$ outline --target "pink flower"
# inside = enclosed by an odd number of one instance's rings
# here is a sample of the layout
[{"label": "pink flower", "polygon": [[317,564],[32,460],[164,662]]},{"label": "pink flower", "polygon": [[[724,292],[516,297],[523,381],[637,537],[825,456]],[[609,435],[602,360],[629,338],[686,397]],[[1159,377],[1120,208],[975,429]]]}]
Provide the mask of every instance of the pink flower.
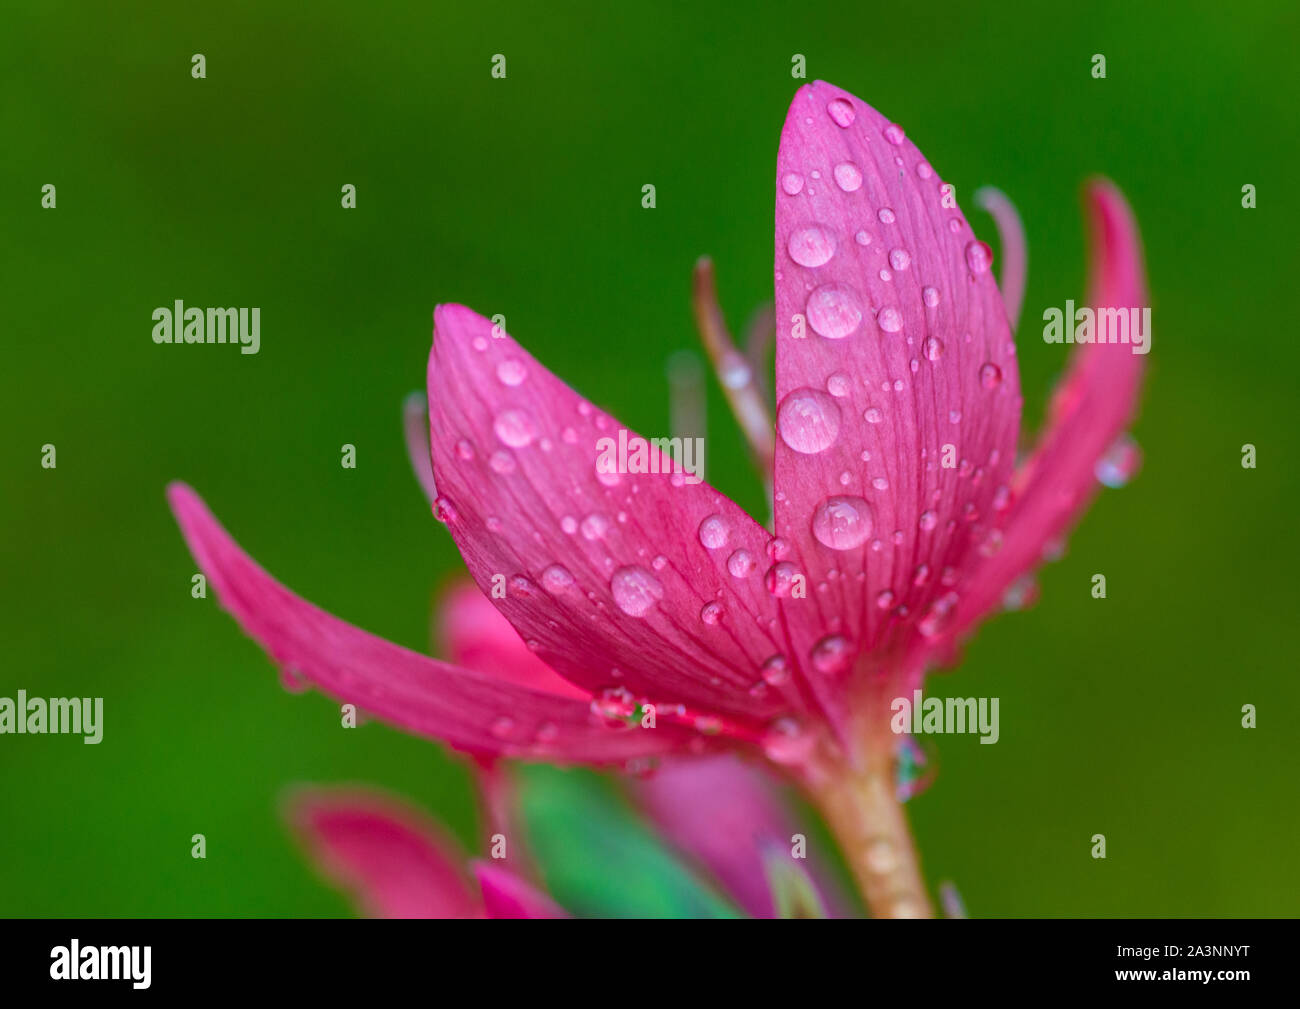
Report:
[{"label": "pink flower", "polygon": [[[798,90],[783,128],[776,169],[776,437],[752,374],[725,334],[706,264],[697,275],[697,312],[726,390],[760,460],[772,460],[773,533],[716,490],[672,472],[598,473],[601,438],[618,438],[622,425],[578,395],[488,320],[457,304],[437,308],[426,390],[436,506],[478,584],[518,631],[529,651],[560,677],[488,675],[420,656],[347,625],[287,591],[243,554],[189,488],[174,484],[168,493],[185,536],[225,606],[275,660],[328,693],[401,727],[475,754],[600,764],[728,751],[767,762],[803,787],[839,839],[869,906],[881,915],[925,914],[930,906],[891,779],[897,741],[889,727],[890,701],[908,694],[1065,534],[1097,490],[1096,471],[1134,413],[1143,358],[1124,344],[1079,344],[1036,449],[1016,467],[1021,399],[1011,327],[991,270],[992,254],[976,237],[940,177],[899,127],[850,94],[819,81]],[[1128,308],[1147,302],[1136,230],[1125,202],[1109,183],[1086,189],[1093,244],[1090,306]],[[1023,290],[1023,247],[1006,227],[1007,292]],[[601,331],[593,321],[577,318],[587,340]]]}]

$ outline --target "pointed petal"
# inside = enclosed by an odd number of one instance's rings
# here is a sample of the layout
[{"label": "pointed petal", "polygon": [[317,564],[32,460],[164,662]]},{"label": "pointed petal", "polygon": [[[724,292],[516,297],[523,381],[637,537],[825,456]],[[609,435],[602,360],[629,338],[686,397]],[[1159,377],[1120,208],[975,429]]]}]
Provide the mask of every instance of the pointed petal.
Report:
[{"label": "pointed petal", "polygon": [[514,629],[476,585],[464,579],[444,593],[437,608],[439,635],[448,658],[456,665],[514,683],[560,695],[589,700],[590,694],[557,674],[530,651]]},{"label": "pointed petal", "polygon": [[[978,241],[937,174],[901,129],[858,98],[819,81],[798,90],[785,123],[778,158],[776,204],[777,393],[776,534],[793,545],[792,561],[808,574],[808,600],[784,602],[783,609],[812,608],[819,618],[791,623],[792,629],[835,628],[840,638],[817,649],[812,665],[823,672],[821,698],[835,697],[833,682],[862,651],[874,653],[858,669],[891,665],[886,652],[918,630],[930,634],[950,604],[943,569],[954,569],[987,527],[996,486],[1010,473],[1019,418],[1019,382],[1011,337],[986,247]],[[801,639],[799,658],[806,662],[815,642]],[[955,464],[944,468],[945,445]]]},{"label": "pointed petal", "polygon": [[275,581],[238,547],[192,489],[177,482],[168,487],[169,502],[193,554],[223,605],[284,670],[311,683],[336,700],[348,702],[408,732],[438,739],[469,753],[608,763],[673,749],[692,736],[683,729],[664,724],[652,731],[635,728],[613,729],[595,721],[587,702],[517,685],[440,662],[385,641],[324,612]]},{"label": "pointed petal", "polygon": [[[774,604],[762,584],[767,533],[730,500],[689,474],[596,472],[605,449],[611,463],[621,437],[635,449],[638,436],[591,406],[486,319],[459,305],[438,307],[428,377],[433,462],[440,493],[439,510],[480,588],[507,582],[506,598],[494,602],[544,661],[562,675],[597,694],[613,689],[656,704],[660,721],[679,704],[683,721],[711,713],[722,717],[722,732],[740,732],[779,708],[777,701],[755,690],[762,662],[781,649]],[[651,449],[648,456],[655,469],[669,469],[668,459]],[[698,530],[710,518],[708,549]]]},{"label": "pointed petal", "polygon": [[[1032,456],[1016,471],[1008,506],[1002,518],[1000,548],[976,567],[958,605],[948,639],[960,634],[1000,602],[1010,585],[1042,562],[1045,552],[1071,528],[1098,491],[1097,465],[1122,435],[1135,414],[1146,355],[1133,353],[1131,344],[1076,344],[1069,371],[1055,392],[1048,423]],[[1140,240],[1132,213],[1120,192],[1107,181],[1090,183],[1085,192],[1091,242],[1089,303],[1094,310],[1148,306]]]},{"label": "pointed petal", "polygon": [[510,871],[480,860],[472,862],[473,871],[480,885],[488,917],[495,919],[550,919],[569,918],[568,914],[546,895],[521,877]]},{"label": "pointed petal", "polygon": [[342,889],[349,892],[367,916],[383,918],[480,918],[484,914],[463,873],[463,857],[433,823],[403,804],[372,792],[306,789],[290,800],[289,820],[319,870]]}]

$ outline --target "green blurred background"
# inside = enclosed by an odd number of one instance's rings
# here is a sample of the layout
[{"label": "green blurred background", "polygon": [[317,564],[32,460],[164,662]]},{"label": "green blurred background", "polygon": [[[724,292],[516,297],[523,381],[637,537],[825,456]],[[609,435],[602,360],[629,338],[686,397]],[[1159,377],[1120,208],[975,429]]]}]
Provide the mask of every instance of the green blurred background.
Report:
[{"label": "green blurred background", "polygon": [[[1154,308],[1154,348],[1138,436],[1145,468],[1128,488],[1104,493],[1043,582],[1038,607],[992,621],[937,690],[1001,698],[1001,742],[941,738],[938,783],[909,806],[929,878],[955,880],[973,916],[1295,915],[1298,906],[1294,618],[1297,609],[1294,463],[1296,214],[1295,4],[1092,4],[1076,12],[955,5],[753,3],[722,13],[700,5],[436,4],[81,4],[7,3],[0,47],[5,331],[0,412],[3,667],[0,693],[105,697],[105,741],[93,747],[67,736],[0,736],[0,913],[8,915],[336,915],[351,909],[312,874],[283,829],[276,804],[293,782],[372,782],[419,802],[473,846],[477,811],[464,766],[439,747],[374,724],[344,732],[328,700],[283,692],[271,665],[214,602],[190,598],[192,563],[163,500],[165,482],[185,478],[267,569],[328,610],[412,648],[427,647],[430,597],[461,565],[410,474],[398,423],[402,396],[422,386],[433,305],[455,300],[494,315],[550,367],[636,429],[666,431],[665,357],[695,344],[687,299],[692,260],[711,253],[734,327],[771,295],[773,160],[793,82],[791,56],[897,119],[956,190],[977,231],[994,242],[991,222],[969,200],[977,185],[998,184],[1019,204],[1030,238],[1030,272],[1020,356],[1028,425],[1036,427],[1064,354],[1037,338],[1041,309],[1084,293],[1080,182],[1095,171],[1110,175],[1130,197],[1145,238]],[[262,351],[153,345],[151,311],[178,298],[190,304],[261,306]],[[710,389],[710,480],[755,512],[762,495],[715,386]],[[1109,599],[1090,598],[1092,573],[1107,574]],[[1259,728],[1240,728],[1241,704],[1258,705]],[[1258,470],[1239,466],[1244,442],[1258,445]],[[57,445],[58,469],[40,469],[40,446]],[[339,467],[341,444],[358,446],[357,469]],[[208,859],[189,857],[194,832],[207,834]],[[340,209],[342,184],[357,186],[357,210]],[[44,183],[57,185],[57,210],[39,208]],[[1244,183],[1258,186],[1258,210],[1240,207]],[[190,78],[191,54],[207,56],[207,79]],[[1107,80],[1090,77],[1092,53],[1107,56]],[[1109,840],[1105,862],[1088,856],[1096,832]],[[658,208],[641,209],[642,184],[657,185]],[[507,79],[489,76],[494,53],[507,56]]]}]

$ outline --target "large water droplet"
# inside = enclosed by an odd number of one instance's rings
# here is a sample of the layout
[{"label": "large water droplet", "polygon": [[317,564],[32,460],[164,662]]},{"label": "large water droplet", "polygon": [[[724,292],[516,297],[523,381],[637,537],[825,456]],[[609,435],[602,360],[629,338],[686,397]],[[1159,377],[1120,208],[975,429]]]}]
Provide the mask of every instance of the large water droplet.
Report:
[{"label": "large water droplet", "polygon": [[992,362],[988,362],[981,366],[979,373],[979,378],[981,385],[984,389],[991,390],[997,388],[1000,384],[1002,380],[1002,372],[999,366]]},{"label": "large water droplet", "polygon": [[810,655],[810,660],[814,669],[825,675],[837,675],[846,671],[852,663],[853,655],[852,646],[848,639],[841,635],[830,635],[823,638],[814,645]]},{"label": "large water droplet", "polygon": [[876,321],[881,330],[888,333],[900,332],[903,327],[903,317],[897,308],[889,306],[880,309]]},{"label": "large water droplet", "polygon": [[824,450],[836,441],[840,427],[840,411],[833,398],[826,393],[807,387],[795,390],[786,396],[778,409],[777,428],[783,440],[791,449],[802,454],[815,454]]},{"label": "large water droplet", "polygon": [[990,269],[993,259],[993,252],[988,244],[978,240],[970,242],[966,247],[965,254],[967,265],[973,274],[981,274],[986,272]]},{"label": "large water droplet", "polygon": [[855,112],[850,102],[843,98],[836,98],[827,104],[827,112],[838,127],[846,128],[853,124],[855,117]]},{"label": "large water droplet", "polygon": [[513,387],[520,385],[526,379],[527,373],[525,365],[517,359],[512,358],[499,361],[496,370],[497,378],[502,384]]},{"label": "large water droplet", "polygon": [[795,579],[800,573],[793,563],[786,561],[781,561],[772,566],[765,575],[765,583],[768,590],[772,595],[781,598],[789,597],[794,587]]},{"label": "large water droplet", "polygon": [[823,265],[833,257],[836,249],[835,234],[829,228],[814,224],[794,229],[790,234],[787,243],[787,250],[792,260],[803,266],[813,268]]},{"label": "large water droplet", "polygon": [[873,527],[871,506],[863,498],[852,496],[834,496],[826,499],[816,507],[812,521],[812,531],[817,540],[825,546],[837,550],[847,550],[859,547],[870,535]]},{"label": "large water droplet", "polygon": [[702,521],[698,530],[698,536],[702,545],[711,550],[719,549],[725,546],[728,541],[730,528],[728,522],[720,515],[709,515]]},{"label": "large water droplet", "polygon": [[574,583],[573,575],[561,564],[552,564],[543,570],[541,577],[541,583],[548,592],[555,593],[561,592],[571,587]]},{"label": "large water droplet", "polygon": [[756,561],[748,551],[743,549],[738,549],[731,554],[727,561],[727,567],[730,574],[734,577],[741,578],[749,576],[754,570],[756,566]]},{"label": "large water droplet", "polygon": [[529,445],[537,435],[537,428],[531,417],[524,411],[517,409],[509,409],[497,416],[494,422],[494,430],[500,440],[510,447],[519,448]]},{"label": "large water droplet", "polygon": [[861,186],[864,179],[860,170],[853,162],[843,162],[835,166],[833,170],[834,179],[841,190],[845,192],[856,192]]},{"label": "large water droplet", "polygon": [[859,326],[863,313],[863,304],[859,292],[849,284],[836,282],[823,285],[814,290],[809,296],[806,307],[806,313],[809,324],[815,332],[828,339],[842,339],[852,334]]},{"label": "large water droplet", "polygon": [[611,578],[611,592],[616,603],[622,611],[631,616],[638,617],[644,616],[663,596],[663,588],[659,581],[645,568],[633,565],[617,569]]},{"label": "large water droplet", "polygon": [[797,195],[803,188],[804,184],[804,180],[802,175],[796,172],[787,172],[782,176],[781,183],[781,187],[786,194],[792,196]]}]

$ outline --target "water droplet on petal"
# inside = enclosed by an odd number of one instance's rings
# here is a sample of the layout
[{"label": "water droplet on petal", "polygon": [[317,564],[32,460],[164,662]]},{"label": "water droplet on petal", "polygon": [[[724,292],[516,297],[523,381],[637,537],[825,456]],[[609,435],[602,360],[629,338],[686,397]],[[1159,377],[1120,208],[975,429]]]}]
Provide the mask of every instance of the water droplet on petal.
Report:
[{"label": "water droplet on petal", "polygon": [[792,260],[802,266],[813,268],[823,265],[833,257],[836,249],[835,235],[830,229],[815,224],[795,229],[790,233],[787,244],[787,250]]},{"label": "water droplet on petal", "polygon": [[462,439],[456,443],[456,451],[459,458],[467,461],[475,458],[475,452],[472,444],[468,440]]},{"label": "water droplet on petal", "polygon": [[627,566],[617,569],[611,578],[611,592],[616,603],[621,610],[631,616],[638,617],[644,616],[663,596],[663,587],[649,571],[639,566]]},{"label": "water droplet on petal", "polygon": [[499,414],[494,422],[494,430],[500,440],[508,446],[515,448],[525,447],[531,443],[537,435],[537,428],[531,417],[524,410],[512,409]]},{"label": "water droplet on petal", "polygon": [[499,474],[505,475],[514,472],[518,467],[512,454],[503,450],[498,450],[493,453],[489,459],[489,464],[493,471]]},{"label": "water droplet on petal", "polygon": [[708,549],[713,550],[722,548],[727,544],[730,530],[728,522],[720,515],[709,515],[702,521],[698,529],[698,536],[702,545]]},{"label": "water droplet on petal", "polygon": [[548,592],[557,593],[565,590],[574,584],[573,575],[563,566],[559,564],[552,564],[543,570],[541,577],[541,583]]},{"label": "water droplet on petal", "polygon": [[800,573],[793,563],[786,561],[781,561],[771,567],[765,577],[765,583],[769,592],[776,597],[783,598],[790,596],[794,586],[794,580]]},{"label": "water droplet on petal", "polygon": [[844,162],[835,166],[833,173],[835,181],[841,190],[845,192],[855,192],[862,186],[863,177],[859,168],[853,162]]},{"label": "water droplet on petal", "polygon": [[814,734],[804,729],[792,718],[784,717],[775,721],[763,737],[761,745],[767,758],[778,765],[796,765],[804,763],[813,754],[817,741]]},{"label": "water droplet on petal", "polygon": [[902,144],[905,138],[904,130],[896,124],[889,124],[883,131],[885,138],[893,145],[897,146]]},{"label": "water droplet on petal", "polygon": [[527,375],[526,368],[523,363],[516,359],[511,358],[500,361],[496,369],[498,380],[504,385],[514,387],[520,385],[525,379]]},{"label": "water droplet on petal", "polygon": [[880,209],[877,216],[881,223],[888,224],[894,223],[895,219],[895,215],[891,208],[886,207]]},{"label": "water droplet on petal", "polygon": [[490,731],[493,736],[498,739],[504,739],[509,737],[514,730],[515,726],[514,720],[506,716],[501,716],[494,720],[490,727]]},{"label": "water droplet on petal", "polygon": [[937,289],[931,286],[923,287],[922,293],[924,302],[927,306],[932,307],[937,306],[940,300],[940,295]]},{"label": "water droplet on petal", "polygon": [[872,241],[870,233],[865,230],[860,230],[855,233],[855,241],[862,246],[868,246]]},{"label": "water droplet on petal", "polygon": [[899,271],[907,269],[910,264],[910,255],[906,250],[900,249],[892,249],[889,255],[890,264],[893,269]]},{"label": "water droplet on petal", "polygon": [[580,526],[583,537],[589,541],[593,541],[603,536],[609,528],[609,521],[605,516],[598,513],[591,513],[583,519]]},{"label": "water droplet on petal", "polygon": [[789,543],[778,537],[769,541],[766,547],[766,551],[769,557],[774,561],[778,561],[786,559],[789,554]]},{"label": "water droplet on petal", "polygon": [[874,407],[870,407],[864,411],[863,417],[869,424],[880,424],[883,420],[883,415],[880,409]]},{"label": "water droplet on petal", "polygon": [[783,655],[777,654],[767,659],[761,667],[761,675],[764,682],[773,687],[778,687],[789,681],[790,677],[789,663]]},{"label": "water droplet on petal", "polygon": [[727,561],[727,567],[730,574],[735,577],[740,578],[749,576],[754,570],[756,566],[756,562],[751,554],[745,549],[738,549],[731,554]]},{"label": "water droplet on petal", "polygon": [[450,500],[440,495],[435,502],[435,514],[438,519],[445,523],[455,522],[459,517],[458,513]]},{"label": "water droplet on petal", "polygon": [[924,531],[931,531],[937,527],[938,523],[938,519],[935,512],[927,510],[922,512],[918,520],[919,528]]},{"label": "water droplet on petal", "polygon": [[986,272],[990,269],[993,259],[993,252],[988,244],[978,240],[969,243],[966,247],[965,252],[967,264],[973,274],[981,274]]},{"label": "water droplet on petal", "polygon": [[795,390],[786,396],[778,409],[777,428],[783,440],[791,449],[802,454],[815,454],[824,450],[836,441],[840,427],[840,411],[832,397],[823,392],[808,387]]},{"label": "water droplet on petal", "polygon": [[814,645],[810,655],[810,660],[814,669],[825,675],[837,675],[847,671],[854,657],[853,648],[848,639],[841,635],[830,635],[823,638]]},{"label": "water droplet on petal", "polygon": [[843,98],[836,98],[827,104],[827,112],[836,125],[842,128],[846,128],[853,124],[855,117],[855,112],[850,102]]},{"label": "water droplet on petal", "polygon": [[988,362],[981,366],[979,373],[979,378],[981,385],[984,389],[991,390],[997,388],[1000,384],[1002,380],[1002,372],[999,366],[992,362]]},{"label": "water droplet on petal", "polygon": [[804,180],[802,175],[796,172],[788,172],[783,175],[781,181],[781,187],[786,194],[792,196],[797,195],[803,188],[804,184]]},{"label": "water droplet on petal", "polygon": [[922,343],[922,352],[926,359],[932,362],[938,360],[942,356],[944,349],[944,345],[941,339],[934,336],[928,336]]},{"label": "water droplet on petal", "polygon": [[884,610],[888,610],[894,603],[895,595],[887,589],[880,592],[876,598],[876,604],[879,609]]},{"label": "water droplet on petal", "polygon": [[881,330],[888,333],[900,332],[903,327],[903,317],[896,307],[884,307],[878,312],[876,321]]},{"label": "water droplet on petal", "polygon": [[871,507],[863,498],[852,496],[834,496],[826,499],[816,507],[812,521],[812,531],[817,540],[825,546],[837,550],[848,550],[858,547],[870,536],[873,524]]},{"label": "water droplet on petal", "polygon": [[700,614],[700,618],[706,625],[715,625],[719,623],[723,615],[723,608],[721,604],[715,601],[711,601],[702,608]]},{"label": "water droplet on petal", "polygon": [[850,335],[859,327],[863,313],[863,306],[861,297],[857,290],[849,284],[834,282],[817,287],[809,296],[806,307],[806,313],[809,324],[815,332],[828,339],[841,339]]}]

